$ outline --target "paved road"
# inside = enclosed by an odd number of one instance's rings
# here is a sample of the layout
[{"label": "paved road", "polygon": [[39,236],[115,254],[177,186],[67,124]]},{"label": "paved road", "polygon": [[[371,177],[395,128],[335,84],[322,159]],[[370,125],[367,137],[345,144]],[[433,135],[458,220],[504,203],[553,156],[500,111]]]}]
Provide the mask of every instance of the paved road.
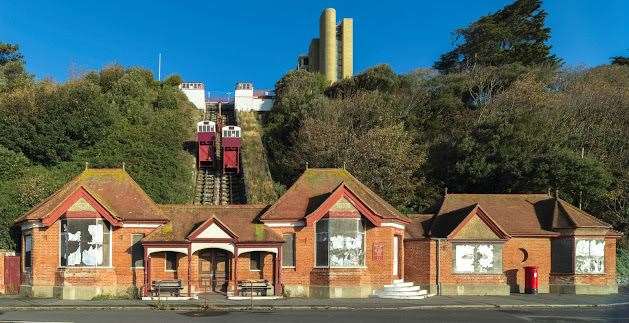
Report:
[{"label": "paved road", "polygon": [[128,322],[136,323],[151,322],[219,322],[223,323],[238,322],[272,323],[293,322],[304,323],[339,322],[382,322],[386,323],[409,322],[563,322],[629,322],[629,305],[618,307],[592,308],[528,309],[496,310],[445,310],[353,311],[291,311],[287,310],[270,312],[185,312],[142,310],[105,310],[83,311],[75,310],[11,311],[0,313],[0,322],[86,322],[90,323],[113,322],[117,323]]}]

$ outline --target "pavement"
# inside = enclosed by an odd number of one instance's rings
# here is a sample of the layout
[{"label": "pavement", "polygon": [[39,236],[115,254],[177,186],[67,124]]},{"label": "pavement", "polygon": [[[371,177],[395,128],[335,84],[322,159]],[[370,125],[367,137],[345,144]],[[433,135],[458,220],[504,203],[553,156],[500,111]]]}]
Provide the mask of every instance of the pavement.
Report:
[{"label": "pavement", "polygon": [[426,309],[404,310],[348,310],[326,311],[299,310],[287,311],[266,311],[260,310],[238,311],[216,310],[198,311],[153,311],[126,309],[128,310],[109,310],[95,311],[91,310],[55,309],[48,311],[0,311],[0,322],[56,322],[117,323],[124,322],[145,323],[168,322],[218,322],[223,323],[242,322],[271,323],[315,323],[328,322],[371,323],[389,322],[393,323],[418,322],[534,322],[629,322],[629,305],[610,308],[593,307],[585,308],[536,308],[514,309]]},{"label": "pavement", "polygon": [[[623,289],[619,294],[611,295],[600,295],[514,294],[507,296],[435,296],[420,300],[402,300],[371,298],[363,299],[336,299],[292,298],[273,300],[253,300],[253,309],[262,310],[386,310],[439,309],[504,309],[527,308],[556,308],[571,307],[575,308],[610,307],[629,305],[629,289]],[[251,300],[228,300],[220,295],[196,300],[174,301],[151,301],[116,299],[104,300],[68,300],[33,298],[27,298],[5,295],[0,297],[0,311],[13,310],[96,309],[138,309],[191,310],[208,309],[236,311],[241,310],[250,310],[252,304]]]}]

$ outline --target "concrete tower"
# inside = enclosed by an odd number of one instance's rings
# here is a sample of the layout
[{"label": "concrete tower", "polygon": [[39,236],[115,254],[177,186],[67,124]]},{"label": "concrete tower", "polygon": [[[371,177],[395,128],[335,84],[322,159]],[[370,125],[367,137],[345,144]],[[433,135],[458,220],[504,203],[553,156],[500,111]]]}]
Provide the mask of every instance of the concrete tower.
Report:
[{"label": "concrete tower", "polygon": [[353,18],[344,18],[339,26],[339,31],[337,34],[339,35],[341,48],[339,52],[341,56],[339,59],[339,66],[340,68],[339,73],[342,78],[347,78],[352,77],[353,73]]},{"label": "concrete tower", "polygon": [[312,72],[323,74],[327,80],[331,83],[335,82],[342,78],[348,78],[353,76],[353,18],[343,18],[340,24],[336,24],[336,11],[332,8],[325,8],[321,14],[319,24],[319,29],[320,37],[312,39],[310,43],[307,55],[300,55],[298,58],[298,69],[305,69]]},{"label": "concrete tower", "polygon": [[337,81],[337,56],[338,52],[337,48],[336,27],[336,11],[332,8],[326,8],[322,13],[320,17],[320,47],[319,52],[320,64],[320,68],[328,81],[333,82]]}]

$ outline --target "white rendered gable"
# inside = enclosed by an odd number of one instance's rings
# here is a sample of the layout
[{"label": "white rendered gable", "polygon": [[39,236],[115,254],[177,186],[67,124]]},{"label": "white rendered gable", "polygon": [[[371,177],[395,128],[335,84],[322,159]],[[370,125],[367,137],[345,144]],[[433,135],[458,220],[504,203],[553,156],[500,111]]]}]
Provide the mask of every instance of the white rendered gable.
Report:
[{"label": "white rendered gable", "polygon": [[232,238],[215,223],[213,223],[198,235],[197,238],[216,239],[214,238],[224,239],[228,239]]},{"label": "white rendered gable", "polygon": [[67,210],[70,211],[90,211],[95,212],[96,210],[82,197],[81,197]]}]

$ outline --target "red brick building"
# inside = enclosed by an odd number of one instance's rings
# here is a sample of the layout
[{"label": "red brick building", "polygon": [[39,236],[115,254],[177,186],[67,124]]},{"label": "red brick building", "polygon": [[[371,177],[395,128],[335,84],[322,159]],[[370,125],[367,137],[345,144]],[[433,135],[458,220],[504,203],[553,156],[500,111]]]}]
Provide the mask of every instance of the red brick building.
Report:
[{"label": "red brick building", "polygon": [[411,215],[412,224],[408,226],[405,244],[406,264],[406,278],[436,293],[461,295],[468,294],[489,294],[498,295],[524,291],[524,266],[534,266],[538,268],[539,292],[590,294],[617,293],[616,272],[616,240],[621,236],[612,227],[564,201],[545,194],[446,194],[437,214]]},{"label": "red brick building", "polygon": [[564,202],[545,195],[446,195],[439,213],[431,215],[403,215],[346,171],[341,169],[308,169],[274,205],[233,205],[225,206],[159,205],[153,202],[123,169],[88,169],[16,221],[22,231],[22,294],[36,297],[90,298],[100,294],[151,294],[153,281],[173,280],[181,283],[182,295],[192,296],[207,292],[237,295],[246,280],[264,284],[267,295],[318,297],[366,297],[397,279],[404,279],[447,294],[504,294],[523,289],[522,266],[539,265],[542,292],[592,293],[615,292],[615,240],[619,235],[607,225]]}]

